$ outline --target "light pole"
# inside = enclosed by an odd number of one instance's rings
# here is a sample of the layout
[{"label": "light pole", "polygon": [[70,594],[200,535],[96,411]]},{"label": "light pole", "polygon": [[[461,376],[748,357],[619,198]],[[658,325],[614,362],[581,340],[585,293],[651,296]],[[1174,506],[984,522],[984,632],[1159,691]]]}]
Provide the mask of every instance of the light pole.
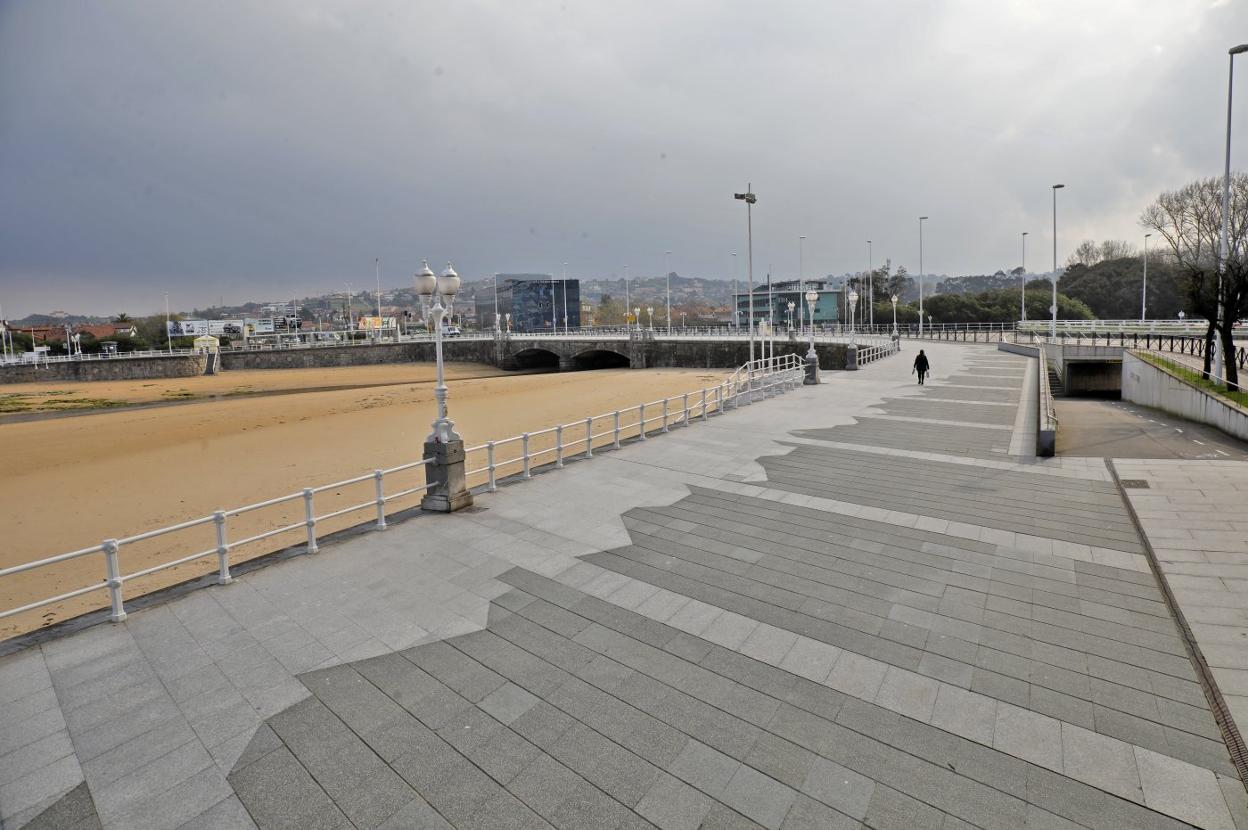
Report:
[{"label": "light pole", "polygon": [[921,216],[919,219],[919,256],[920,262],[919,289],[919,325],[918,334],[921,339],[923,336],[924,284],[923,249],[923,222],[927,220],[928,216]]},{"label": "light pole", "polygon": [[1065,184],[1053,184],[1052,188],[1053,208],[1053,258],[1052,291],[1051,318],[1050,336],[1055,339],[1057,327],[1057,281],[1058,277],[1057,252],[1057,216],[1056,203],[1057,190],[1064,188]]},{"label": "light pole", "polygon": [[[1223,317],[1222,286],[1225,264],[1229,254],[1230,173],[1232,117],[1232,109],[1233,99],[1232,94],[1234,59],[1235,55],[1248,51],[1248,44],[1241,44],[1230,49],[1228,53],[1228,94],[1224,177],[1222,199],[1222,219],[1218,275],[1218,286],[1216,320],[1220,323]],[[1220,380],[1223,376],[1223,351],[1220,337],[1215,337],[1215,356],[1214,374]]]},{"label": "light pole", "polygon": [[749,322],[750,342],[749,351],[750,362],[752,366],[754,359],[754,328],[753,305],[752,258],[752,205],[757,201],[756,196],[752,191],[752,183],[747,183],[747,192],[734,194],[734,199],[745,201],[747,205],[747,236],[748,242],[747,265],[747,289],[749,296]]},{"label": "light pole", "polygon": [[671,251],[665,251],[665,258],[664,258],[666,277],[666,313],[667,317],[666,324],[668,337],[672,332],[671,306],[670,257]]},{"label": "light pole", "polygon": [[498,273],[496,272],[493,276],[494,309],[495,323],[495,331],[501,331],[501,319],[499,306],[498,287]]},{"label": "light pole", "polygon": [[653,314],[654,310],[652,305],[647,307],[649,325],[649,329],[653,332],[654,329],[653,324]]},{"label": "light pole", "polygon": [[[168,292],[164,292],[166,319],[166,329],[167,349],[169,354],[172,354],[172,345],[170,331],[170,323],[169,296]],[[32,349],[33,347],[33,337],[32,339]]]},{"label": "light pole", "polygon": [[868,248],[869,265],[868,274],[868,295],[867,300],[869,307],[869,324],[873,332],[874,322],[874,281],[872,240],[867,240]]},{"label": "light pole", "polygon": [[[805,290],[804,283],[804,244],[805,236],[799,236],[799,302],[802,298]],[[803,321],[801,316],[805,316],[799,313],[798,325],[800,330]]]},{"label": "light pole", "polygon": [[796,305],[792,300],[787,303],[788,317],[788,327],[790,332],[793,332],[794,312]]},{"label": "light pole", "polygon": [[739,332],[738,286],[738,266],[737,253],[732,251],[731,255],[733,264],[733,278],[732,307],[734,324],[734,328]]},{"label": "light pole", "polygon": [[628,275],[629,265],[624,265],[624,285],[626,298],[625,299],[625,328],[627,332],[630,328],[627,322],[628,313],[631,303],[629,292]]},{"label": "light pole", "polygon": [[637,324],[637,329],[640,334],[642,328],[640,322],[640,316],[641,308],[636,306],[633,310],[635,319]]},{"label": "light pole", "polygon": [[1026,277],[1025,257],[1026,255],[1026,238],[1029,232],[1022,232],[1021,236],[1022,242],[1022,261],[1021,265],[1022,271],[1020,278],[1020,321],[1026,322],[1026,299],[1025,295]]},{"label": "light pole", "polygon": [[449,311],[460,286],[460,279],[449,263],[440,277],[435,277],[426,260],[415,277],[416,293],[424,299],[433,303],[430,312],[434,319],[436,375],[435,397],[437,402],[437,419],[432,423],[433,430],[425,443],[445,444],[462,439],[455,431],[453,422],[449,419],[447,409],[447,388],[445,383],[442,344],[442,320]]},{"label": "light pole", "polygon": [[859,295],[857,291],[851,290],[848,296],[848,300],[850,309],[850,336],[853,337],[855,333],[854,320],[855,309],[859,298]]},{"label": "light pole", "polygon": [[511,333],[511,318],[512,316],[510,312],[505,313],[506,329],[509,334]]},{"label": "light pole", "polygon": [[567,275],[566,277],[567,262],[562,263],[563,268],[562,273],[562,282],[563,304],[565,327],[565,335],[569,333],[568,324],[567,291]]},{"label": "light pole", "polygon": [[1148,239],[1153,234],[1147,233],[1144,237],[1143,270],[1141,305],[1141,322],[1146,321],[1147,302],[1146,298],[1147,286],[1147,251]]},{"label": "light pole", "polygon": [[810,321],[809,340],[809,349],[807,355],[807,360],[812,360],[816,358],[814,343],[815,307],[819,296],[818,292],[812,290],[806,292],[805,298],[809,312]]},{"label": "light pole", "polygon": [[893,294],[890,298],[893,312],[893,337],[895,338],[899,337],[899,331],[897,326],[896,309],[899,298],[897,294]]}]

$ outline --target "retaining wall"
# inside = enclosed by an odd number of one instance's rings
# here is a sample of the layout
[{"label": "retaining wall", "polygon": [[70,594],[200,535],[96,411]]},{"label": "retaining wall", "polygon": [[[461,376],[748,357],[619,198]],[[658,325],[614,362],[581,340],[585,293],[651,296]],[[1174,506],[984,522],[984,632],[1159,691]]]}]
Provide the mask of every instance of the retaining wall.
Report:
[{"label": "retaining wall", "polygon": [[1248,441],[1248,410],[1223,397],[1207,391],[1149,362],[1129,351],[1124,351],[1121,377],[1122,399],[1161,410],[1195,422],[1215,427],[1235,438]]},{"label": "retaining wall", "polygon": [[22,364],[5,366],[0,371],[0,383],[42,383],[60,381],[98,381],[187,377],[204,374],[206,355],[176,355],[171,356],[132,358],[121,357],[53,362],[46,364]]},{"label": "retaining wall", "polygon": [[1058,423],[1055,415],[1051,390],[1049,386],[1047,371],[1048,361],[1047,350],[1039,345],[1033,346],[1015,344],[1002,341],[998,343],[998,350],[1036,359],[1034,396],[1036,403],[1036,455],[1040,457],[1052,457],[1055,452]]}]

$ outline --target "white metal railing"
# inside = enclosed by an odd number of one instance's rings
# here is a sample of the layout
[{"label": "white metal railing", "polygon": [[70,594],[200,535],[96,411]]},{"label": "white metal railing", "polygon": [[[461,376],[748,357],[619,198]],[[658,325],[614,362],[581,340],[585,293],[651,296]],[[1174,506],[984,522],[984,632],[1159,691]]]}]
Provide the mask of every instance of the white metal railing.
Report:
[{"label": "white metal railing", "polygon": [[592,459],[596,450],[618,449],[625,438],[646,441],[653,435],[670,432],[674,428],[685,427],[764,397],[771,397],[792,389],[804,382],[805,364],[801,355],[787,354],[772,358],[758,359],[739,368],[721,383],[692,392],[648,402],[537,431],[526,433],[468,448],[465,453],[471,460],[468,478],[485,476],[485,486],[491,492],[496,491],[500,479],[512,476],[529,479],[537,467],[548,466],[559,469],[571,455]]},{"label": "white metal railing", "polygon": [[[196,561],[215,557],[217,562],[217,581],[222,584],[230,582],[230,552],[238,547],[262,541],[301,528],[306,530],[306,550],[311,553],[317,550],[317,523],[368,509],[376,510],[375,529],[385,529],[386,506],[393,501],[420,493],[427,489],[427,483],[389,493],[385,493],[385,477],[425,466],[433,461],[427,458],[324,485],[305,488],[299,492],[228,510],[218,510],[207,516],[125,537],[107,539],[97,545],[0,570],[0,579],[84,557],[102,555],[104,579],[81,588],[0,611],[1,619],[104,589],[109,592],[111,610],[110,619],[117,621],[125,618],[123,587],[126,582]],[[209,548],[128,573],[122,573],[120,553],[126,546],[209,525],[215,526],[215,543]],[[229,520],[260,510],[301,500],[303,505],[303,519],[234,540],[229,537]],[[318,515],[315,506],[315,495],[328,491],[374,481],[372,498]]]}]

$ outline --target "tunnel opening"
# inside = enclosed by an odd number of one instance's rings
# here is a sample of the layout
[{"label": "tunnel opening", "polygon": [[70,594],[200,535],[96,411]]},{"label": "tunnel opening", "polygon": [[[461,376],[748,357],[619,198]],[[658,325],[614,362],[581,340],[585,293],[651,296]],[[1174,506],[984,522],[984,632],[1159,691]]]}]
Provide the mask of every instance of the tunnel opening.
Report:
[{"label": "tunnel opening", "polygon": [[582,352],[573,357],[573,367],[575,371],[606,369],[628,368],[632,365],[630,359],[626,356],[613,351],[596,349]]},{"label": "tunnel opening", "polygon": [[554,371],[558,370],[560,361],[558,355],[548,350],[537,348],[529,348],[517,352],[511,359],[509,368],[519,370],[537,370],[542,369]]},{"label": "tunnel opening", "polygon": [[1117,400],[1121,399],[1121,361],[1091,362],[1066,362],[1063,380],[1062,396],[1070,398]]}]

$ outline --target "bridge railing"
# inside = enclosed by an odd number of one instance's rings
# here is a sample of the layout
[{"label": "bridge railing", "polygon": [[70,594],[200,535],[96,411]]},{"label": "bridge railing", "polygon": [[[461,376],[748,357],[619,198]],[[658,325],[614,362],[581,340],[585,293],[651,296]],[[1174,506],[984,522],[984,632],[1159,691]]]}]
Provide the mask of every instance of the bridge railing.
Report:
[{"label": "bridge railing", "polygon": [[684,394],[647,402],[547,428],[467,448],[469,485],[482,484],[491,492],[496,491],[500,480],[512,477],[529,480],[538,467],[562,468],[571,457],[592,458],[596,450],[619,449],[624,439],[644,440],[701,421],[764,397],[771,397],[802,385],[805,371],[803,359],[799,355],[788,354],[747,363],[719,384]]}]

